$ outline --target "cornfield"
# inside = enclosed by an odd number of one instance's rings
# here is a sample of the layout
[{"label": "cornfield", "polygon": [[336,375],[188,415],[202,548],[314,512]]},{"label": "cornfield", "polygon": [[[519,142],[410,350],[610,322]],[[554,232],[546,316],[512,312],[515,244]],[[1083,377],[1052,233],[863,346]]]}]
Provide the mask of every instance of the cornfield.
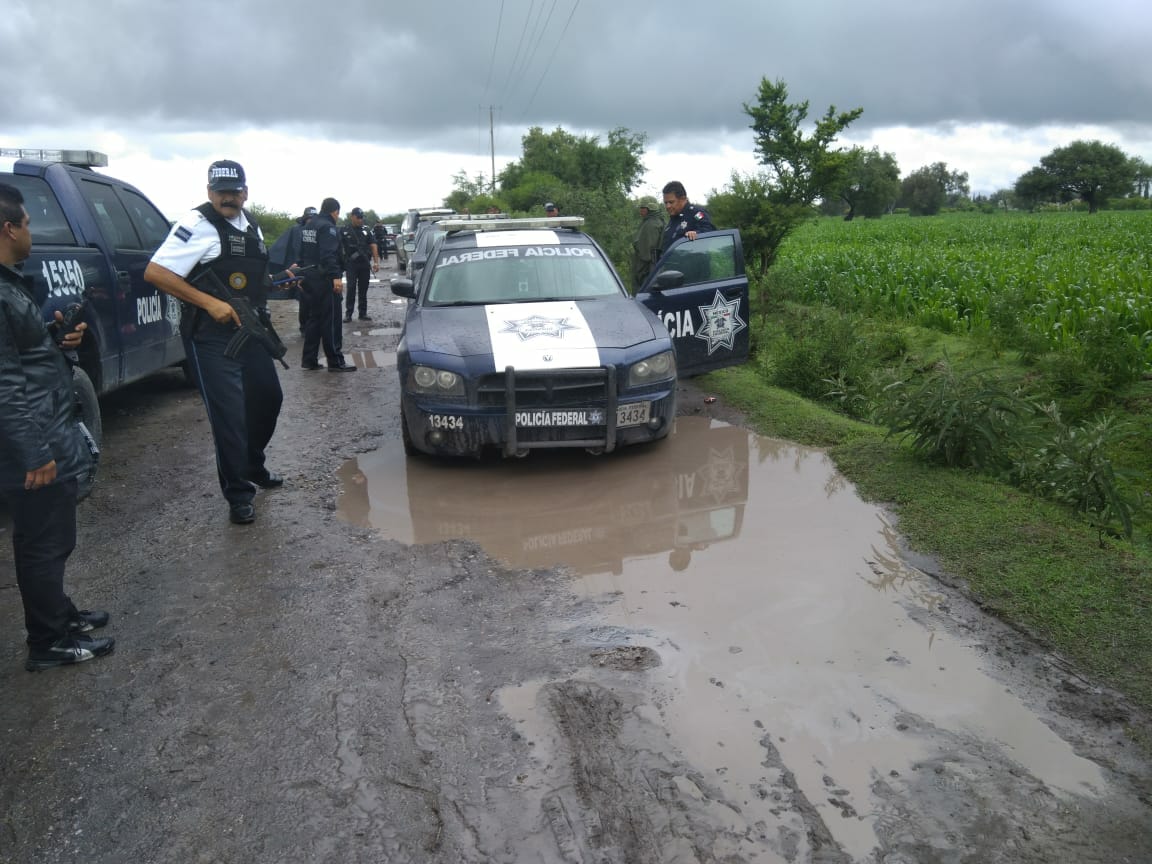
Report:
[{"label": "cornfield", "polygon": [[1152,211],[1104,211],[1096,214],[1068,213],[949,214],[926,218],[891,216],[876,220],[816,220],[792,234],[781,250],[778,264],[796,270],[803,299],[874,316],[908,321],[950,333],[982,334],[1030,346],[1029,350],[1083,351],[1086,342],[1103,338],[1152,364]]}]

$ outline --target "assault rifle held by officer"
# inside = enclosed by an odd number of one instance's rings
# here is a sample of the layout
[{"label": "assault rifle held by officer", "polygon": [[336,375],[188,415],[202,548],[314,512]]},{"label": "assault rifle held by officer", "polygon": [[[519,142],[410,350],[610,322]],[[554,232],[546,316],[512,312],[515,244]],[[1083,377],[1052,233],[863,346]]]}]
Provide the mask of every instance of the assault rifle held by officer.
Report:
[{"label": "assault rifle held by officer", "polygon": [[214,270],[208,269],[189,281],[191,285],[229,304],[239,320],[239,328],[227,345],[224,352],[225,356],[234,358],[238,356],[249,339],[254,339],[275,359],[286,369],[290,368],[283,358],[287,352],[286,347],[275,331],[266,308],[254,309],[247,298],[233,292]]}]

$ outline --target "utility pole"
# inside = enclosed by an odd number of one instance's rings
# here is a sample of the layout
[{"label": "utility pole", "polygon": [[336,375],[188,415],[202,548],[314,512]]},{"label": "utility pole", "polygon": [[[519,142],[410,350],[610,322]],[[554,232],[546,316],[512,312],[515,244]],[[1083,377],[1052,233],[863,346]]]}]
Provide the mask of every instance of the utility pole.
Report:
[{"label": "utility pole", "polygon": [[490,182],[491,190],[491,194],[495,196],[495,168],[494,143],[493,106],[489,105],[490,125],[490,143],[491,165],[491,177]]}]

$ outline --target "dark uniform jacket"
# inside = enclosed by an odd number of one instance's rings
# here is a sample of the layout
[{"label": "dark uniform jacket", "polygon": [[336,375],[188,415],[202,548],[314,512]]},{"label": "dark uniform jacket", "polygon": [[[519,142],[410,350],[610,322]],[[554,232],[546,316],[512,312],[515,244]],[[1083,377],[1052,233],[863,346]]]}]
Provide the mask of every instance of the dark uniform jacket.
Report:
[{"label": "dark uniform jacket", "polygon": [[371,230],[365,224],[358,227],[349,224],[340,229],[344,255],[345,267],[349,269],[363,269],[368,267],[373,259],[371,252],[370,245],[376,242]]},{"label": "dark uniform jacket", "polygon": [[56,460],[57,482],[80,477],[89,470],[91,457],[78,427],[70,366],[42,319],[42,311],[33,298],[31,279],[0,263],[0,435],[0,489],[23,489],[27,473]]},{"label": "dark uniform jacket", "polygon": [[663,238],[663,250],[667,250],[672,243],[684,236],[687,231],[695,231],[699,233],[716,230],[707,212],[703,209],[687,202],[679,214],[670,217],[669,223],[665,228]]},{"label": "dark uniform jacket", "polygon": [[316,270],[310,271],[305,279],[311,282],[325,280],[330,284],[337,279],[342,279],[344,269],[339,231],[331,215],[322,213],[312,218],[303,228],[301,241],[300,264],[305,265],[316,265]]}]

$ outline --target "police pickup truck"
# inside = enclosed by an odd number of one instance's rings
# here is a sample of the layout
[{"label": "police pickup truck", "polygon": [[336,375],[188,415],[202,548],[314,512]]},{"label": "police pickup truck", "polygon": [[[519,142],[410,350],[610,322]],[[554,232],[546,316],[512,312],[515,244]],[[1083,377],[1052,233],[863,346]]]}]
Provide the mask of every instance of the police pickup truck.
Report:
[{"label": "police pickup truck", "polygon": [[0,171],[0,180],[21,190],[30,219],[33,246],[22,272],[33,277],[35,291],[47,321],[73,304],[81,304],[87,328],[74,370],[75,390],[86,426],[99,442],[102,427],[97,397],[185,359],[179,332],[179,303],[143,280],[143,272],[154,251],[166,237],[170,226],[163,214],[136,187],[91,170],[108,165],[106,155],[92,151],[2,151],[0,157],[19,156],[10,173]]}]

